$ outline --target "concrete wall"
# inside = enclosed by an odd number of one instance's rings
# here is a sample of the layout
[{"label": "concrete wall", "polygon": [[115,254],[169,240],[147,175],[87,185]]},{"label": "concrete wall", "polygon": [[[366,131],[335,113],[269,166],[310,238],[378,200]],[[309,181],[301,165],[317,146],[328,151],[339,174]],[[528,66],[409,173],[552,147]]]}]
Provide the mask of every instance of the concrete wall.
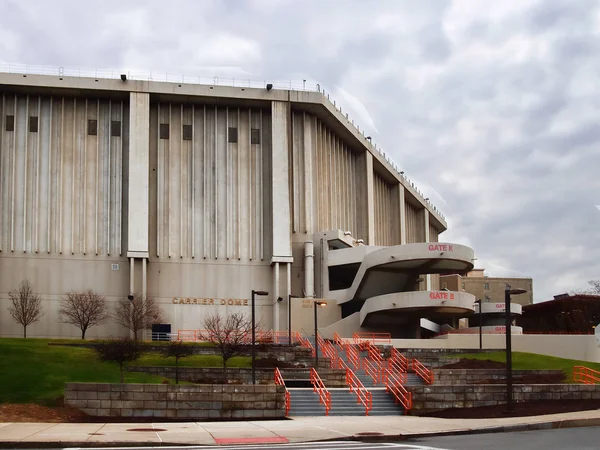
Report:
[{"label": "concrete wall", "polygon": [[[413,409],[416,413],[451,408],[461,408],[506,404],[506,387],[502,385],[464,385],[460,386],[452,385],[435,385],[428,386],[410,386],[413,397]],[[513,385],[513,398],[515,402],[537,401],[544,400],[573,400],[600,399],[600,385],[549,384],[551,385]]]},{"label": "concrete wall", "polygon": [[90,383],[65,383],[64,399],[65,405],[77,408],[91,416],[97,417],[162,418],[185,419],[256,418],[285,418],[285,390],[283,386],[267,385],[186,385],[124,384]]},{"label": "concrete wall", "polygon": [[440,277],[441,283],[451,290],[463,290],[474,295],[479,299],[493,303],[504,303],[505,288],[507,283],[513,288],[525,289],[527,292],[523,294],[511,296],[511,303],[526,305],[533,303],[533,283],[531,278],[508,278],[484,277],[482,271],[476,270],[470,272],[469,276],[463,277],[459,275],[449,275]]},{"label": "concrete wall", "polygon": [[399,213],[398,185],[391,184],[379,174],[375,174],[374,179],[374,201],[375,223],[375,245],[385,246],[400,245]]},{"label": "concrete wall", "polygon": [[[483,381],[494,380],[506,380],[506,369],[433,369],[436,384],[446,385],[450,384],[454,385],[479,384]],[[562,381],[560,378],[564,378],[566,374],[561,370],[512,370],[513,378],[514,383],[519,383],[519,378],[525,376],[531,375],[540,376],[556,377],[557,382]],[[421,361],[425,364],[427,362]]]},{"label": "concrete wall", "polygon": [[[534,353],[563,358],[594,362],[600,362],[600,347],[594,335],[512,335],[512,351]],[[392,339],[392,345],[397,348],[468,349],[479,349],[479,334],[449,334],[439,338],[423,340],[411,339]],[[483,349],[505,349],[505,335],[483,334]]]}]

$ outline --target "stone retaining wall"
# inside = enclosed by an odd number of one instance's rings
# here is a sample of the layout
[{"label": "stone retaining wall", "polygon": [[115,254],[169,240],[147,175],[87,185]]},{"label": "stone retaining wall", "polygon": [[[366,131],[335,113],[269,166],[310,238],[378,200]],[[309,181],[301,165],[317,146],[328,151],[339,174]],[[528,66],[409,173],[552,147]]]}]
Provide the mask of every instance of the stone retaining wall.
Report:
[{"label": "stone retaining wall", "polygon": [[[449,385],[409,386],[413,396],[413,409],[419,412],[428,412],[442,409],[474,407],[506,404],[506,385],[486,385]],[[513,385],[513,398],[515,402],[546,400],[571,400],[600,399],[600,385],[558,384],[548,384],[546,385]]]},{"label": "stone retaining wall", "polygon": [[[491,380],[504,380],[506,377],[506,369],[433,369],[435,382],[437,384],[456,384],[460,385],[469,384],[475,384],[482,381]],[[519,377],[531,375],[550,376],[560,376],[565,377],[563,370],[512,370],[514,382],[518,382]]]},{"label": "stone retaining wall", "polygon": [[91,416],[108,417],[193,419],[250,418],[285,418],[285,390],[284,386],[268,385],[181,385],[135,384],[83,383],[65,383],[64,401],[66,406],[74,407]]},{"label": "stone retaining wall", "polygon": [[[179,379],[183,381],[187,381],[203,383],[223,383],[223,369],[215,368],[207,368],[179,367]],[[346,386],[345,379],[345,370],[319,369],[319,375],[327,387],[341,387]],[[175,368],[164,366],[152,366],[138,367],[130,366],[127,371],[146,373],[163,377],[175,379]],[[239,368],[228,369],[228,380],[229,384],[249,384],[252,380],[252,373],[251,369]],[[259,384],[274,384],[274,369],[256,369],[256,382]],[[309,379],[311,373],[307,370],[289,369],[280,369],[285,379]]]}]

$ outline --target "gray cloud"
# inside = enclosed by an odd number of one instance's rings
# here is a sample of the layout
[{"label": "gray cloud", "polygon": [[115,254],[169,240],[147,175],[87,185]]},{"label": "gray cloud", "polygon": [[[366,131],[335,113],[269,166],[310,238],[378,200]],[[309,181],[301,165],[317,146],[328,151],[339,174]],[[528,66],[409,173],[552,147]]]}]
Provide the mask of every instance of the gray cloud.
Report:
[{"label": "gray cloud", "polygon": [[[332,93],[337,86],[363,103],[378,132],[359,122],[408,175],[430,186],[424,190],[448,216],[450,228],[441,239],[464,241],[475,248],[480,262],[492,275],[533,275],[536,302],[548,299],[554,294],[585,286],[587,279],[600,278],[600,213],[598,209],[600,179],[596,173],[600,162],[600,94],[596,83],[600,67],[600,4],[597,0],[507,1],[493,3],[465,0],[416,2],[340,0],[164,1],[22,1],[0,0],[0,61],[71,67],[141,69],[191,75],[284,80],[317,80]],[[360,112],[337,98],[356,120]]]}]

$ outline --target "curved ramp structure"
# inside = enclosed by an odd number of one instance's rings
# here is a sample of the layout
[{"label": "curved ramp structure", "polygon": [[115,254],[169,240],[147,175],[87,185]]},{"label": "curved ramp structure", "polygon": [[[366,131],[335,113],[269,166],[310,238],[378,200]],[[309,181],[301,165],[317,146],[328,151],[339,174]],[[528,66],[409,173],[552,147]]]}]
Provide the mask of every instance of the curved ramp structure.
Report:
[{"label": "curved ramp structure", "polygon": [[437,288],[434,277],[439,274],[466,273],[473,269],[474,253],[471,248],[458,244],[433,242],[398,245],[389,247],[328,245],[319,256],[324,263],[321,269],[321,279],[325,296],[335,300],[341,307],[342,320],[339,325],[358,322],[360,329],[388,332],[397,337],[420,335],[421,319],[437,323],[452,323],[455,328],[458,319],[472,314],[475,308],[475,296],[464,292],[451,292]]}]

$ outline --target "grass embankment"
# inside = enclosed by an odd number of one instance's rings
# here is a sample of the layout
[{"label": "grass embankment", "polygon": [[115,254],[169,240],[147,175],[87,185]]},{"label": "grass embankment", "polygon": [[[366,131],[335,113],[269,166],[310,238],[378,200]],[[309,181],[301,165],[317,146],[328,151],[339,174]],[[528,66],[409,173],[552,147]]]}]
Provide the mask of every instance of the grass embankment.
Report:
[{"label": "grass embankment", "polygon": [[[573,383],[573,366],[583,366],[600,371],[600,364],[583,361],[559,358],[555,357],[537,354],[520,352],[512,352],[512,366],[513,370],[562,370],[566,376],[565,382],[569,383]],[[460,355],[461,358],[483,360],[490,360],[498,362],[506,363],[506,355],[504,351],[477,354],[468,354]]]},{"label": "grass embankment", "polygon": [[[119,382],[119,369],[117,364],[102,362],[97,359],[95,352],[91,349],[81,347],[48,345],[49,339],[18,339],[2,338],[0,342],[0,403],[30,403],[51,404],[62,396],[65,382]],[[222,358],[214,355],[197,355],[187,358],[180,359],[180,366],[211,367],[222,367]],[[174,358],[163,358],[159,353],[149,353],[143,355],[135,364],[139,366],[162,365],[168,366],[175,365]],[[127,372],[125,376],[125,383],[163,383],[164,378],[141,373]],[[250,367],[249,357],[240,357],[229,360],[228,367]],[[55,344],[61,341],[52,340]]]}]

